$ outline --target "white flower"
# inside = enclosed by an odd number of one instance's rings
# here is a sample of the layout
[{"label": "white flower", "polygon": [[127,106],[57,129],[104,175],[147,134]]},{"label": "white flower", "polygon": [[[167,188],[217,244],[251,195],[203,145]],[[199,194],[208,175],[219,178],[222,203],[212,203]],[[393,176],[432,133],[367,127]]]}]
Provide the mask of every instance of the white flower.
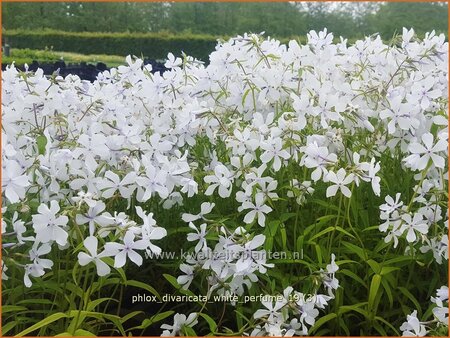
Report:
[{"label": "white flower", "polygon": [[204,219],[204,216],[210,213],[213,209],[215,205],[215,203],[203,202],[200,207],[201,209],[200,213],[195,215],[186,213],[185,212],[182,216],[182,220],[185,222],[192,222],[199,219]]},{"label": "white flower", "polygon": [[269,139],[266,141],[262,142],[260,146],[265,152],[261,154],[260,158],[263,163],[267,163],[273,160],[273,170],[278,171],[281,167],[281,163],[282,165],[281,159],[287,159],[291,156],[287,151],[283,149],[282,142],[281,138],[275,138],[273,139]]},{"label": "white flower", "polygon": [[97,270],[97,274],[100,276],[107,276],[110,272],[110,268],[105,262],[101,260],[101,258],[109,256],[105,250],[99,254],[97,253],[98,247],[98,239],[93,236],[89,236],[83,241],[84,247],[88,250],[89,254],[82,252],[78,253],[78,261],[81,266],[84,266],[92,262],[94,262],[96,266]]},{"label": "white flower", "polygon": [[23,174],[23,171],[17,162],[13,160],[4,160],[2,168],[2,189],[6,197],[10,203],[16,203],[25,197],[26,188],[30,185],[27,175]]},{"label": "white flower", "polygon": [[123,198],[129,198],[132,193],[134,189],[133,184],[136,179],[136,173],[132,172],[128,173],[121,181],[118,175],[111,171],[107,171],[104,176],[106,178],[102,180],[97,184],[98,189],[102,191],[102,198],[111,198],[118,189],[120,194]]},{"label": "white flower", "polygon": [[300,149],[306,154],[302,158],[300,164],[304,165],[308,168],[315,168],[311,175],[312,180],[316,182],[321,178],[323,173],[324,178],[329,171],[325,168],[329,165],[334,164],[337,160],[337,155],[333,153],[329,153],[328,148],[324,146],[319,147],[316,141],[314,141],[306,146]]},{"label": "white flower", "polygon": [[379,172],[381,168],[379,162],[375,164],[375,159],[373,158],[372,157],[371,161],[365,169],[368,171],[368,177],[371,181],[372,188],[376,196],[380,196],[380,184],[381,178],[375,175]]},{"label": "white flower", "polygon": [[[26,223],[21,220],[20,220],[17,212],[14,212],[12,223],[14,233],[16,234],[18,243],[23,244],[25,240],[26,241],[31,241],[35,238],[31,236],[25,237],[23,235],[27,230],[27,229],[24,224]],[[4,228],[2,228],[3,232]]]},{"label": "white flower", "polygon": [[50,208],[45,204],[41,204],[38,208],[38,214],[32,216],[33,227],[35,231],[36,235],[36,241],[43,243],[46,243],[53,240],[57,242],[59,245],[63,246],[67,244],[68,233],[64,229],[68,222],[68,216],[57,216],[57,213],[60,211],[60,207],[57,201],[53,200],[50,203]]},{"label": "white flower", "polygon": [[315,324],[316,317],[319,315],[319,311],[315,307],[315,303],[313,297],[305,297],[305,295],[301,293],[298,293],[298,299],[296,303],[299,308],[300,314],[300,322],[302,325],[302,333],[307,334],[308,330],[307,325],[311,326]]},{"label": "white flower", "polygon": [[390,107],[380,112],[380,118],[384,120],[389,118],[388,129],[389,134],[394,134],[396,130],[396,124],[402,130],[414,130],[418,128],[421,122],[416,117],[418,109],[411,102],[402,103],[403,98],[399,95],[389,100],[390,104]]},{"label": "white flower", "polygon": [[403,204],[402,200],[401,202],[400,199],[401,193],[396,193],[395,202],[394,199],[390,196],[389,195],[385,197],[386,204],[384,204],[380,205],[379,209],[383,211],[388,214],[388,215],[392,213],[396,210],[400,208]]},{"label": "white flower", "polygon": [[147,242],[146,254],[150,257],[154,254],[159,255],[162,250],[157,246],[152,243],[152,240],[158,240],[164,238],[167,234],[167,230],[161,227],[157,226],[156,222],[153,218],[153,213],[145,214],[141,207],[137,206],[136,209],[138,216],[141,217],[144,222],[141,228],[142,239]]},{"label": "white flower", "polygon": [[181,58],[175,58],[175,57],[172,53],[168,53],[167,60],[164,65],[167,68],[173,68],[178,67],[182,65],[182,62]]},{"label": "white flower", "polygon": [[[144,202],[148,200],[152,196],[156,193],[163,199],[168,197],[169,191],[166,185],[167,176],[166,172],[157,168],[151,164],[148,163],[146,166],[145,176],[140,176],[136,178],[136,182],[139,186],[138,193],[137,197],[139,202]],[[145,188],[144,192],[141,188]]]},{"label": "white flower", "polygon": [[435,78],[433,76],[429,76],[421,81],[414,83],[411,88],[411,93],[408,98],[410,100],[417,100],[420,104],[421,108],[425,110],[429,108],[432,100],[438,98],[442,94],[440,90],[432,89],[436,82]]},{"label": "white flower", "polygon": [[205,236],[206,236],[206,228],[207,224],[205,223],[201,224],[200,227],[200,232],[199,229],[191,222],[189,222],[189,228],[193,229],[197,233],[189,233],[187,236],[187,240],[191,242],[192,241],[198,241],[198,242],[195,247],[195,252],[199,252],[203,247],[207,248],[207,244]]},{"label": "white flower", "polygon": [[51,251],[51,246],[48,244],[43,244],[39,247],[39,242],[35,242],[32,248],[29,252],[29,256],[32,263],[25,266],[24,283],[26,287],[30,287],[32,284],[31,280],[28,276],[38,277],[42,276],[46,273],[44,269],[51,269],[54,263],[50,260],[41,258],[40,256],[47,254]]},{"label": "white flower", "polygon": [[[439,322],[446,326],[448,326],[448,318],[449,312],[448,303],[449,291],[447,286],[442,286],[442,287],[436,290],[436,297],[431,297],[431,302],[435,304],[437,306],[433,308],[433,314]],[[444,303],[447,302],[447,304]]]},{"label": "white flower", "polygon": [[105,226],[111,224],[111,220],[103,214],[101,214],[105,209],[106,205],[102,202],[98,201],[94,207],[90,207],[87,214],[77,214],[75,220],[76,218],[76,223],[80,225],[88,223],[89,225],[89,230],[90,236],[94,235],[95,229],[95,224],[99,224],[101,226]]},{"label": "white flower", "polygon": [[[436,304],[436,308],[435,306],[432,311],[437,320],[442,324],[446,326],[448,326],[449,312],[448,303],[446,304],[443,303],[448,299],[443,299],[439,297],[436,298],[435,297],[431,297],[431,301]],[[441,287],[441,289],[438,289],[438,297],[439,293],[443,288],[447,288],[445,287]],[[447,296],[448,294],[448,287],[447,289]]]},{"label": "white flower", "polygon": [[180,264],[180,270],[186,274],[178,276],[177,281],[182,287],[183,289],[187,290],[192,282],[194,277],[194,267],[190,265],[186,264]]},{"label": "white flower", "polygon": [[186,315],[178,313],[174,315],[173,324],[174,325],[165,324],[161,325],[161,328],[164,329],[163,334],[162,332],[161,336],[175,336],[180,334],[184,326],[188,326],[190,327],[195,326],[198,322],[197,317],[198,317],[197,313],[191,313],[187,318]]},{"label": "white flower", "polygon": [[261,194],[257,194],[255,197],[255,203],[248,201],[244,201],[242,204],[242,209],[252,209],[244,217],[244,222],[248,224],[253,222],[256,216],[260,226],[265,227],[265,214],[266,214],[272,211],[272,208],[266,205],[265,206],[264,196]]},{"label": "white flower", "polygon": [[424,222],[422,214],[416,212],[412,218],[410,214],[403,214],[402,219],[404,222],[400,229],[401,232],[407,231],[407,235],[406,237],[407,241],[411,243],[415,241],[417,237],[416,235],[416,231],[422,234],[427,234],[428,230],[428,225]]},{"label": "white flower", "polygon": [[77,202],[79,209],[83,203],[86,203],[89,207],[94,208],[97,203],[96,197],[91,193],[86,193],[83,191],[79,191],[77,195],[77,196],[72,197],[72,199],[76,204]]},{"label": "white flower", "polygon": [[254,262],[256,257],[265,253],[264,251],[259,251],[257,252],[254,250],[264,244],[265,240],[265,235],[259,234],[254,237],[251,241],[245,243],[243,247],[239,245],[234,245],[234,247],[231,247],[233,250],[241,253],[239,260],[236,263],[236,271],[240,273],[244,272],[248,272]]},{"label": "white flower", "polygon": [[407,337],[416,336],[420,336],[418,337],[424,336],[428,333],[424,325],[420,323],[420,322],[417,317],[417,310],[414,310],[411,314],[407,316],[407,321],[402,324],[400,328],[401,331],[403,331],[403,335],[401,336],[409,336]]},{"label": "white flower", "polygon": [[2,279],[3,280],[7,280],[10,278],[6,275],[6,271],[8,270],[8,268],[5,264],[2,258],[1,263]]},{"label": "white flower", "polygon": [[326,197],[330,197],[335,196],[339,189],[345,197],[351,198],[351,191],[346,185],[350,184],[354,180],[354,176],[351,172],[348,176],[344,168],[340,168],[337,173],[331,171],[326,175],[329,181],[335,184],[328,187],[326,191]]},{"label": "white flower", "polygon": [[445,162],[444,157],[437,154],[438,153],[447,151],[447,140],[441,139],[434,145],[434,136],[430,133],[424,133],[421,138],[424,145],[417,142],[411,143],[408,148],[408,149],[412,155],[408,156],[403,160],[414,170],[422,170],[426,168],[430,159],[437,168],[444,168]]},{"label": "white flower", "polygon": [[119,268],[123,267],[125,265],[127,257],[138,266],[142,266],[143,258],[134,250],[143,250],[147,248],[149,243],[146,241],[141,239],[141,240],[134,241],[135,235],[132,231],[128,230],[123,239],[123,244],[110,242],[105,244],[105,251],[108,256],[115,256],[114,267]]},{"label": "white flower", "polygon": [[204,179],[205,183],[210,184],[205,193],[206,196],[212,195],[215,189],[218,188],[218,192],[220,197],[225,198],[230,197],[232,188],[233,174],[222,164],[218,164],[214,169],[214,175],[207,175]]},{"label": "white flower", "polygon": [[335,275],[339,268],[337,264],[335,262],[335,255],[331,253],[331,263],[326,266],[326,269],[324,273],[322,273],[323,281],[324,286],[328,289],[328,294],[329,292],[330,297],[334,297],[332,291],[338,289],[339,285],[339,282]]},{"label": "white flower", "polygon": [[272,300],[264,300],[260,303],[267,309],[260,309],[255,312],[253,316],[256,319],[264,317],[267,317],[268,322],[274,322],[274,320],[278,318],[282,315],[280,311],[286,304],[286,302],[283,298],[283,300],[273,302]]}]

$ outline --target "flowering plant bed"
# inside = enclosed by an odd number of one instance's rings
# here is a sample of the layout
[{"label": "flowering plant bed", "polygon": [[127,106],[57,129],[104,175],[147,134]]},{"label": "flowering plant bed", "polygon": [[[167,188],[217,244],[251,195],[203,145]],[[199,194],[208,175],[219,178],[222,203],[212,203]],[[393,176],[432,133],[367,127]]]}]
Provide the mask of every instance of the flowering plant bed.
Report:
[{"label": "flowering plant bed", "polygon": [[2,317],[3,335],[259,335],[446,335],[448,331],[448,155],[448,46],[443,35],[428,34],[420,41],[407,29],[387,46],[377,35],[348,46],[344,39],[335,45],[332,34],[310,31],[305,46],[291,40],[288,45],[254,34],[239,36],[218,44],[208,66],[188,56],[178,58],[169,53],[165,74],[155,73],[139,59],[127,57],[127,65],[100,73],[93,84],[72,75],[45,77],[41,71],[23,73],[12,66],[2,73],[2,240]]}]

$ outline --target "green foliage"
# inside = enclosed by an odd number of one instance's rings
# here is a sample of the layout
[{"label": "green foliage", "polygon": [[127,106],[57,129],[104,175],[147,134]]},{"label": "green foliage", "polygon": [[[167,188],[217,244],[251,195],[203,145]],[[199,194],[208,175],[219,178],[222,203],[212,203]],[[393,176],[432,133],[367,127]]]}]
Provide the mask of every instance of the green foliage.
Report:
[{"label": "green foliage", "polygon": [[401,32],[403,27],[410,28],[412,27],[419,36],[423,36],[427,32],[435,30],[437,34],[443,33],[447,36],[448,28],[447,4],[421,2],[407,3],[390,2],[382,5],[376,13],[367,15],[363,29],[365,34],[379,32],[384,39],[391,39],[395,32]]},{"label": "green foliage", "polygon": [[3,27],[7,29],[41,30],[45,28],[73,32],[159,32],[209,34],[217,36],[242,34],[246,32],[258,33],[264,31],[268,35],[280,38],[306,34],[310,30],[322,30],[325,26],[337,36],[345,36],[349,38],[359,38],[379,31],[385,39],[389,39],[403,27],[413,27],[420,36],[432,29],[446,34],[448,29],[447,3],[403,3],[399,2],[387,3],[372,2],[350,3],[341,3],[337,6],[322,2],[271,2],[265,3],[193,2],[169,3],[165,2],[143,3],[124,2],[120,3],[95,3],[60,2],[10,3],[3,4]]},{"label": "green foliage", "polygon": [[58,61],[63,60],[67,63],[78,63],[82,62],[91,63],[103,62],[110,67],[115,67],[124,64],[125,61],[123,56],[112,55],[92,54],[87,55],[68,52],[57,51],[47,48],[43,50],[38,50],[26,48],[24,49],[17,49],[13,48],[9,57],[3,56],[2,61],[3,63],[10,64],[14,61],[16,65],[31,64],[33,60],[39,61],[41,63]]},{"label": "green foliage", "polygon": [[51,30],[34,31],[16,30],[4,30],[3,35],[14,48],[44,49],[49,48],[59,51],[73,52],[83,54],[101,54],[120,55],[125,56],[131,54],[139,56],[143,55],[155,59],[165,59],[169,51],[179,55],[183,52],[204,61],[208,61],[209,54],[214,50],[217,43],[217,38],[210,35],[201,35],[187,34],[179,35],[155,33],[93,33],[87,32],[83,33],[55,31]]}]

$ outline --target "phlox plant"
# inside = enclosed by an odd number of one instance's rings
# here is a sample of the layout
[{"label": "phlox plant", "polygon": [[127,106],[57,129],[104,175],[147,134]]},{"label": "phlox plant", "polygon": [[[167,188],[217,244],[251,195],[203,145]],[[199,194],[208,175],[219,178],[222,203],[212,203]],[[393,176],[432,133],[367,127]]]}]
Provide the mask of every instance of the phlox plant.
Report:
[{"label": "phlox plant", "polygon": [[[127,56],[125,65],[99,74],[95,82],[82,81],[76,76],[44,76],[42,71],[19,71],[11,64],[2,75],[2,335],[151,335],[282,336],[305,335],[448,335],[448,42],[431,31],[420,41],[411,30],[406,30],[387,44],[374,35],[349,45],[343,37],[336,43],[328,31],[310,32],[304,46],[293,39],[286,45],[261,35],[247,34],[219,42],[207,65],[191,57],[168,55],[166,73],[154,73],[141,59]],[[130,301],[137,293],[149,295],[152,301]]]}]

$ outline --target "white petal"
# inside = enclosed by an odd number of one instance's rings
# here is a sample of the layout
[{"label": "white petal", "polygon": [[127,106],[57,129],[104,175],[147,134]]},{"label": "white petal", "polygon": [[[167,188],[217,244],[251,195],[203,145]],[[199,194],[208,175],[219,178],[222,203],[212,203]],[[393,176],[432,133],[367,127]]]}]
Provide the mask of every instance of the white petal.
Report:
[{"label": "white petal", "polygon": [[136,252],[133,250],[132,250],[128,252],[128,256],[130,260],[136,264],[136,265],[141,266],[143,261],[142,257]]},{"label": "white petal", "polygon": [[99,259],[96,259],[95,261],[97,269],[97,274],[100,276],[104,276],[110,273],[110,268],[106,263]]},{"label": "white petal", "polygon": [[336,195],[338,189],[338,185],[333,185],[329,187],[328,187],[326,191],[326,197],[331,197]]},{"label": "white petal", "polygon": [[256,212],[257,211],[253,210],[251,211],[245,215],[244,220],[244,222],[248,224],[252,223],[255,217],[256,213]]},{"label": "white petal", "polygon": [[83,252],[79,252],[81,253],[78,253],[78,260],[80,265],[83,266],[87,265],[89,263],[93,260],[92,257]]},{"label": "white petal", "polygon": [[352,197],[351,196],[351,192],[349,188],[345,186],[341,186],[341,191],[345,197],[346,196],[348,198]]},{"label": "white petal", "polygon": [[125,265],[126,261],[126,252],[123,250],[119,252],[115,257],[114,267],[119,268],[123,267]]}]

